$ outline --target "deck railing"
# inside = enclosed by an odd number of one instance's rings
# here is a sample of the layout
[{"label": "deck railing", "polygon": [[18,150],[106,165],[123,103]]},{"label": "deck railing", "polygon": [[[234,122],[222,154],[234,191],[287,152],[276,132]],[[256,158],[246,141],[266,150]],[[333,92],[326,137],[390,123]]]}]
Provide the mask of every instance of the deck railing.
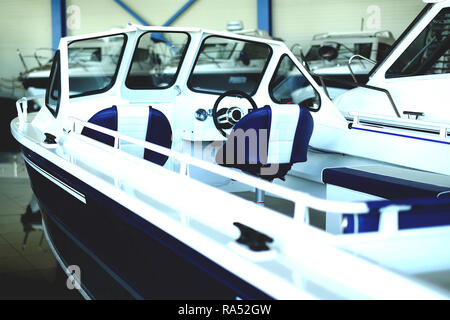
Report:
[{"label": "deck railing", "polygon": [[127,136],[119,132],[102,127],[70,116],[69,120],[73,122],[73,131],[76,132],[76,124],[89,128],[110,136],[114,138],[114,147],[118,148],[120,140],[123,140],[166,156],[179,161],[180,165],[178,173],[182,175],[189,175],[188,165],[191,165],[256,188],[290,201],[295,204],[294,218],[303,220],[308,217],[305,215],[305,208],[313,208],[320,211],[331,213],[340,213],[361,214],[369,212],[368,206],[364,203],[335,201],[320,199],[312,196],[306,193],[290,189],[228,168],[193,157],[187,154],[181,153],[152,143]]}]

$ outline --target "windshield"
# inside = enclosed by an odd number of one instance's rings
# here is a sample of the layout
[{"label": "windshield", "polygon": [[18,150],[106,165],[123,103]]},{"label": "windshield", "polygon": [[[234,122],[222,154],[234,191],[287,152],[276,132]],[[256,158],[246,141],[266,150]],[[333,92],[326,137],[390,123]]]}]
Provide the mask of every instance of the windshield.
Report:
[{"label": "windshield", "polygon": [[236,47],[236,43],[232,43],[225,41],[226,42],[206,43],[204,44],[201,53],[199,57],[199,61],[205,62],[212,61],[219,59],[230,59],[231,56]]},{"label": "windshield", "polygon": [[126,34],[119,34],[73,41],[68,45],[69,79],[69,89],[71,98],[104,92],[110,89],[113,85],[120,65],[120,61],[125,47],[126,39]]},{"label": "windshield", "polygon": [[185,54],[189,41],[189,34],[178,32],[146,32],[140,36],[138,42],[125,83],[128,88],[133,89],[162,89],[167,88],[173,85]]},{"label": "windshield", "polygon": [[217,94],[221,94],[230,90],[239,90],[251,95],[255,93],[263,76],[265,68],[270,59],[272,49],[267,44],[256,42],[214,36],[210,36],[203,41],[196,63],[188,81],[189,88],[194,91]]},{"label": "windshield", "polygon": [[320,107],[320,96],[308,80],[287,55],[284,55],[281,59],[274,74],[269,86],[269,93],[273,101],[280,104],[299,104],[304,107],[308,108],[312,111],[317,111]]},{"label": "windshield", "polygon": [[386,72],[386,77],[390,78],[394,77],[413,76],[443,73],[449,73],[450,69],[450,39],[449,35],[450,29],[448,22],[450,19],[450,8],[444,8],[417,37]]},{"label": "windshield", "polygon": [[60,50],[56,51],[56,52],[54,57],[49,79],[50,79],[48,87],[46,91],[45,102],[47,107],[54,116],[57,114],[59,105],[60,97],[61,86],[60,75]]}]

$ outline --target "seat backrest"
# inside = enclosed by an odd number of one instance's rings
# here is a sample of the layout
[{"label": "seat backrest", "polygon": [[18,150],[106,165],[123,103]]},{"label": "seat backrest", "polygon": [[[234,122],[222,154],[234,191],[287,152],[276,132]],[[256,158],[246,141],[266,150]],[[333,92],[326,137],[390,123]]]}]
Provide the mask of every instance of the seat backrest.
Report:
[{"label": "seat backrest", "polygon": [[[118,114],[116,105],[102,110],[93,115],[88,121],[90,123],[104,127],[111,130],[117,131],[118,127]],[[108,135],[86,127],[85,126],[82,130],[81,134],[93,139],[111,146],[114,146],[114,138]]]},{"label": "seat backrest", "polygon": [[244,117],[236,124],[227,140],[219,150],[216,156],[216,162],[222,165],[239,168],[250,173],[255,173],[255,167],[259,167],[274,164],[284,165],[284,172],[279,174],[282,175],[286,174],[292,164],[299,162],[305,162],[307,159],[307,150],[313,129],[313,119],[308,109],[297,105],[283,106],[277,106],[276,109],[267,105],[248,114]]},{"label": "seat backrest", "polygon": [[[160,146],[165,147],[170,149],[172,144],[172,132],[170,124],[166,116],[160,111],[149,106],[148,127],[147,125],[146,141],[156,144]],[[153,151],[145,149],[144,154],[144,159],[145,159],[160,165],[164,165],[167,161],[168,157]]]},{"label": "seat backrest", "polygon": [[[170,149],[172,144],[172,132],[170,124],[165,115],[160,111],[151,107],[142,107],[122,106],[119,111],[115,105],[110,108],[104,109],[98,112],[91,117],[88,122],[107,128],[138,139],[145,139],[147,141]],[[160,165],[164,165],[167,161],[168,157],[152,151],[129,143],[123,140],[119,146],[121,150]],[[114,146],[114,137],[99,132],[86,127],[82,130],[81,134],[111,146]],[[142,123],[141,115],[148,117],[147,123]]]}]

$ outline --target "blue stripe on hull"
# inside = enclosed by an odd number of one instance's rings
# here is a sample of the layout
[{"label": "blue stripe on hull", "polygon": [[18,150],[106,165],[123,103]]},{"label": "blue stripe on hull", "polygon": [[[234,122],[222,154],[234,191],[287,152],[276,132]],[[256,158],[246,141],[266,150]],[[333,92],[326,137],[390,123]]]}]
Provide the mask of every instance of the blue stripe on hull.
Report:
[{"label": "blue stripe on hull", "polygon": [[81,266],[81,283],[94,298],[115,298],[174,299],[235,299],[237,296],[244,299],[271,299],[268,295],[244,281],[162,230],[138,216],[131,211],[79,180],[30,150],[23,148],[25,157],[49,173],[86,196],[86,204],[81,202],[55,184],[48,180],[29,165],[27,167],[33,189],[42,207],[48,231],[54,245],[66,263]]},{"label": "blue stripe on hull", "polygon": [[352,129],[357,130],[370,132],[383,134],[388,135],[396,136],[406,138],[425,141],[429,142],[433,142],[442,144],[446,144],[449,145],[450,143],[450,142],[432,139],[425,138],[412,136],[401,134],[394,133],[381,131],[370,129],[360,128],[356,127],[352,127]]}]

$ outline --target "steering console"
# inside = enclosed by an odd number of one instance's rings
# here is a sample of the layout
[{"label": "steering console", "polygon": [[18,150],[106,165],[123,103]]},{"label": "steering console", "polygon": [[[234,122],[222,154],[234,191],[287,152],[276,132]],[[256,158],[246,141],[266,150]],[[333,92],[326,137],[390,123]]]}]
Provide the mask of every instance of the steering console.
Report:
[{"label": "steering console", "polygon": [[[212,116],[216,129],[225,137],[229,137],[225,130],[231,129],[236,123],[248,113],[252,111],[257,109],[257,105],[250,95],[240,90],[229,90],[220,95],[216,101],[212,110]],[[247,111],[241,107],[236,105],[228,107],[223,107],[219,108],[219,103],[226,97],[246,98],[249,102],[253,109],[247,109]]]}]

